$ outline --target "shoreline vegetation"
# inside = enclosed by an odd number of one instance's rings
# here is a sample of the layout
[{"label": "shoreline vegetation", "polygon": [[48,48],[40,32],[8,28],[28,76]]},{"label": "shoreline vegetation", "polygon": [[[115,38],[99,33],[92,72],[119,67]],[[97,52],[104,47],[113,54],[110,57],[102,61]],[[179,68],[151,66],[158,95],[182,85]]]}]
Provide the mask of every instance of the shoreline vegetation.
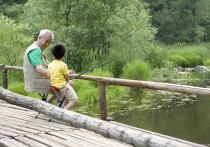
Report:
[{"label": "shoreline vegetation", "polygon": [[[135,60],[130,63],[125,65],[121,70],[122,71],[121,76],[123,78],[139,80],[144,80],[160,82],[165,82],[189,85],[189,84],[193,85],[198,80],[193,76],[197,73],[209,72],[208,69],[209,64],[208,64],[210,53],[206,54],[209,52],[208,44],[200,44],[202,45],[183,46],[178,48],[177,46],[163,46],[162,51],[158,53],[160,55],[167,52],[166,56],[162,58],[167,60],[162,61],[163,65],[159,68],[151,66],[151,62],[143,61],[139,62]],[[171,107],[173,100],[178,106],[189,104],[194,104],[196,101],[196,96],[192,96],[192,97],[185,95],[180,96],[179,94],[166,93],[152,92],[147,90],[143,90],[131,88],[112,86],[107,86],[107,104],[109,111],[109,115],[112,115],[116,112],[124,111],[130,111],[133,109],[137,108],[137,105],[141,104],[138,108],[142,108],[143,111],[149,109],[166,109]],[[79,98],[79,102],[75,110],[76,111],[87,114],[93,116],[98,116],[98,97],[97,84],[98,83],[74,79],[75,86],[75,90],[77,91]],[[23,95],[27,95],[32,97],[39,98],[38,94],[28,93],[24,91],[24,85],[22,75],[22,73],[13,71],[9,73],[9,90]],[[98,68],[91,72],[87,73],[87,75],[98,75],[96,76],[114,77],[112,72],[109,70],[111,65],[111,64],[106,66],[106,68]],[[192,60],[179,60],[179,58],[174,58],[170,62],[167,57],[176,56],[181,56],[185,57],[186,50],[190,51],[187,57]],[[198,64],[196,65],[193,59],[197,60],[199,55],[199,63],[206,63],[202,65]],[[202,67],[201,71],[195,71],[195,66]],[[177,97],[176,100],[174,95],[179,95],[179,97],[186,97],[182,100]],[[161,95],[172,95],[170,96],[163,96],[167,99],[161,99]],[[186,67],[180,67],[184,63],[180,61],[184,61]],[[130,105],[128,110],[126,110],[126,105]],[[141,100],[137,103],[135,99],[139,99]],[[160,98],[155,98],[158,94]]]}]

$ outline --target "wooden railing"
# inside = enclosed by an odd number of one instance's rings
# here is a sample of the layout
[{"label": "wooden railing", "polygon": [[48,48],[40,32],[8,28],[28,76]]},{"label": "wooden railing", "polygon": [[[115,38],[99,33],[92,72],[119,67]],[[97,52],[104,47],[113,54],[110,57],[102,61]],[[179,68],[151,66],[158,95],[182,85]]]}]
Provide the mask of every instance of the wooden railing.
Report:
[{"label": "wooden railing", "polygon": [[[210,90],[209,88],[205,88],[192,86],[183,85],[175,84],[164,83],[154,82],[143,81],[137,80],[130,80],[126,79],[112,78],[96,76],[91,76],[83,75],[79,76],[76,74],[72,75],[69,77],[72,78],[76,77],[76,79],[87,80],[93,81],[97,81],[98,83],[99,98],[100,106],[100,116],[102,120],[106,120],[107,116],[106,97],[106,85],[115,85],[119,86],[136,87],[151,89],[157,90],[161,90],[175,92],[190,94],[201,95],[209,96],[210,94]],[[3,88],[8,89],[8,70],[23,71],[23,67],[11,66],[0,64],[0,67],[3,71]]]}]

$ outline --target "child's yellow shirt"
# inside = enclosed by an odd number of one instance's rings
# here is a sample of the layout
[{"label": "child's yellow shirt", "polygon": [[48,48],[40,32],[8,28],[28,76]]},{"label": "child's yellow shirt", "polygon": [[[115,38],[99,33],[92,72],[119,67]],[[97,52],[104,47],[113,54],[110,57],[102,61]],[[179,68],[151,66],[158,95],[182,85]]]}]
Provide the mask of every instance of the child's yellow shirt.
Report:
[{"label": "child's yellow shirt", "polygon": [[66,81],[64,76],[70,72],[68,72],[68,68],[67,66],[63,61],[59,60],[56,60],[52,61],[50,64],[49,62],[48,69],[50,76],[51,86],[56,86],[54,87],[60,88],[64,86],[65,84],[66,86]]}]

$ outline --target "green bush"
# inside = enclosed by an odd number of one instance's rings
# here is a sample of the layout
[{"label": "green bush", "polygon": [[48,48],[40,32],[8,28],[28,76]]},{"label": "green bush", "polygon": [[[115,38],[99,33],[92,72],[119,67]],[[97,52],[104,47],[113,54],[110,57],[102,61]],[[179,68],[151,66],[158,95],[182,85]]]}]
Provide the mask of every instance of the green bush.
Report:
[{"label": "green bush", "polygon": [[74,87],[76,92],[78,96],[79,101],[78,105],[88,104],[97,103],[98,101],[98,89],[91,83],[93,82],[88,81],[78,80],[74,80]]},{"label": "green bush", "polygon": [[187,63],[185,67],[194,67],[198,65],[203,65],[203,61],[202,57],[197,54],[192,52],[187,52],[189,53],[183,53],[182,55],[187,61]]},{"label": "green bush", "polygon": [[208,54],[209,54],[208,48],[206,44],[200,44],[198,45],[193,45],[175,46],[164,46],[165,49],[164,49],[167,55],[167,60],[171,61],[175,63],[179,66],[184,67],[194,67],[198,65],[203,65],[203,61],[208,58]]},{"label": "green bush", "polygon": [[206,66],[210,66],[210,59],[208,59],[204,61],[204,65]]},{"label": "green bush", "polygon": [[119,60],[114,61],[111,65],[109,69],[111,71],[115,78],[116,78],[121,76],[123,71],[122,71],[125,64],[125,60],[121,59],[117,59]]},{"label": "green bush", "polygon": [[[151,78],[150,67],[147,62],[140,60],[134,60],[124,66],[123,71],[122,77],[126,79],[143,80],[147,80]],[[143,89],[136,87],[138,88],[130,88],[129,95],[134,98],[138,97],[142,97],[141,96],[144,92],[144,90],[141,90]]]},{"label": "green bush", "polygon": [[128,63],[124,66],[123,71],[122,77],[127,79],[142,80],[147,80],[151,78],[150,67],[147,62],[146,62],[139,60],[135,60]]},{"label": "green bush", "polygon": [[172,54],[167,57],[167,60],[174,62],[178,66],[185,67],[183,68],[190,67],[194,67],[198,65],[203,65],[203,61],[202,57],[197,54],[193,52],[186,52],[184,53],[180,53]]},{"label": "green bush", "polygon": [[167,61],[168,60],[174,63],[178,66],[185,67],[187,63],[187,60],[182,56],[178,54],[174,54],[176,55],[171,55],[167,57]]},{"label": "green bush", "polygon": [[[78,80],[74,80],[75,85],[74,87],[79,99],[81,105],[85,104],[89,104],[98,103],[99,101],[98,84],[98,82],[96,81],[92,81]],[[107,85],[106,88],[106,96],[107,100],[112,100],[117,99],[120,95],[124,95],[124,87],[114,86]],[[94,76],[111,77],[112,77],[112,74],[109,72],[101,69],[97,69],[90,73],[89,74],[89,75]]]},{"label": "green bush", "polygon": [[158,46],[155,46],[155,48],[151,49],[149,53],[146,58],[146,61],[149,62],[152,67],[157,68],[155,67],[160,68],[163,61],[164,59],[165,61],[166,54],[164,50]]},{"label": "green bush", "polygon": [[164,62],[163,60],[162,67],[160,68],[156,68],[152,70],[153,80],[151,81],[162,82],[173,82],[170,80],[177,78],[178,75],[176,70],[175,67],[176,66],[178,65],[174,65],[174,62],[166,60]]}]

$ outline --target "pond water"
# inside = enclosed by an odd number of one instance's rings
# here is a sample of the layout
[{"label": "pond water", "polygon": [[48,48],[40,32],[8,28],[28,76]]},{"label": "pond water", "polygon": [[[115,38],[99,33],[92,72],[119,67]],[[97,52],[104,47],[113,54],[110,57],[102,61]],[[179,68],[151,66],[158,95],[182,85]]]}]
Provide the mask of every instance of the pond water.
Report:
[{"label": "pond water", "polygon": [[[194,97],[193,103],[181,103],[184,105],[171,105],[168,107],[163,107],[159,109],[148,109],[144,110],[136,108],[123,114],[115,113],[114,116],[114,120],[125,124],[148,130],[159,133],[178,138],[209,146],[210,146],[210,96],[196,96],[196,98]],[[210,73],[206,74],[202,74],[195,77],[200,79],[195,82],[197,80],[191,80],[194,82],[188,84],[192,85],[192,84],[197,86],[204,87],[208,86],[209,82],[208,77]],[[188,97],[184,99],[189,99]]]},{"label": "pond water", "polygon": [[125,116],[115,114],[114,119],[115,121],[119,122],[140,128],[167,135],[186,140],[194,142],[201,144],[210,144],[210,97],[198,97],[196,103],[192,105],[175,107],[170,109],[163,109],[143,111],[142,110],[138,111],[138,109],[134,109],[134,110],[128,113],[128,111]]}]

